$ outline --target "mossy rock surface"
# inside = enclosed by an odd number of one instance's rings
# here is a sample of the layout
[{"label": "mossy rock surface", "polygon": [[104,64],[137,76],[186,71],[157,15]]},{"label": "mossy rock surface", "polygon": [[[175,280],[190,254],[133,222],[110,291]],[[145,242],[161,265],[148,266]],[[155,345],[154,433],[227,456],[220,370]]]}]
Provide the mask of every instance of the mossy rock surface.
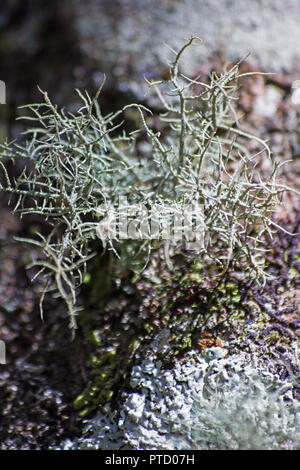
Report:
[{"label": "mossy rock surface", "polygon": [[[141,276],[129,277],[120,283],[119,287],[113,289],[102,297],[96,282],[91,287],[91,293],[99,292],[99,299],[93,298],[93,308],[81,314],[80,325],[91,348],[91,354],[87,367],[91,374],[86,388],[74,401],[74,405],[82,417],[89,416],[99,408],[105,409],[107,403],[116,403],[121,391],[128,386],[128,377],[133,365],[138,363],[150,353],[163,362],[163,367],[171,368],[177,360],[192,350],[202,351],[210,347],[226,345],[232,354],[243,350],[249,353],[255,348],[259,347],[262,357],[285,358],[290,363],[292,370],[296,370],[294,348],[298,330],[296,306],[281,307],[282,295],[289,290],[297,291],[297,278],[294,273],[300,271],[296,259],[289,256],[290,269],[286,269],[279,289],[276,277],[261,292],[253,285],[245,284],[238,277],[232,276],[216,282],[208,271],[212,269],[197,262],[183,265],[179,263],[172,275],[157,258],[161,277],[153,276],[153,267],[149,266]],[[277,257],[269,268],[274,272],[276,266],[281,276],[282,257],[289,254],[288,250],[280,250],[280,240],[286,239],[282,235],[274,242],[277,248]],[[103,272],[98,278],[103,278]]]}]

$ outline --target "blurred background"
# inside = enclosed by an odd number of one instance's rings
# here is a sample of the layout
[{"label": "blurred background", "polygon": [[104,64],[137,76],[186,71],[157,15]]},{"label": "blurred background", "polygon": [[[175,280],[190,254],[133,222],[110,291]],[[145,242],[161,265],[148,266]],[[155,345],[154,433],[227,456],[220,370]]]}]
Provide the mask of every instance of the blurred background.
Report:
[{"label": "blurred background", "polygon": [[177,49],[192,35],[200,36],[204,42],[185,55],[185,66],[188,72],[195,72],[206,59],[216,54],[227,60],[236,60],[251,51],[251,61],[271,72],[287,72],[299,67],[300,0],[271,0],[84,0],[53,0],[47,3],[40,0],[1,0],[0,12],[0,79],[6,83],[7,93],[7,106],[1,106],[1,137],[8,134],[18,135],[19,126],[7,127],[7,123],[13,122],[17,114],[17,106],[39,99],[37,85],[46,90],[58,105],[72,105],[76,100],[74,88],[87,88],[92,94],[106,74],[107,79],[102,98],[102,106],[110,110],[125,102],[144,99],[144,78],[161,77],[167,70],[167,62],[173,56],[167,46]]}]

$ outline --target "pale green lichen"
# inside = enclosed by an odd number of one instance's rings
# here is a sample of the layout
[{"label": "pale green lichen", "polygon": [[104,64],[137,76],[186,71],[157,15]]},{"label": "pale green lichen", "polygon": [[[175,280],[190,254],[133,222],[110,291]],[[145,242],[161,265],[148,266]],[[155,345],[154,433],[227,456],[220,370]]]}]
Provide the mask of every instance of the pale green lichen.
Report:
[{"label": "pale green lichen", "polygon": [[[35,238],[24,240],[42,249],[43,256],[32,263],[46,279],[42,301],[46,292],[53,291],[65,301],[70,315],[70,326],[76,328],[77,302],[77,289],[87,281],[86,264],[95,254],[92,248],[93,242],[97,237],[101,239],[103,249],[113,253],[120,258],[120,267],[140,270],[147,264],[152,250],[162,248],[168,266],[172,268],[172,256],[179,252],[186,253],[187,233],[181,239],[166,240],[164,224],[160,227],[158,240],[141,227],[148,221],[144,213],[134,214],[133,219],[136,225],[135,240],[121,240],[110,235],[110,210],[115,209],[127,214],[127,206],[120,207],[120,198],[124,197],[132,209],[138,205],[156,210],[156,217],[162,216],[164,222],[172,207],[171,216],[173,223],[179,212],[184,214],[187,204],[196,206],[197,218],[193,256],[200,263],[213,262],[218,268],[214,274],[222,276],[230,269],[240,269],[243,274],[264,284],[268,276],[264,266],[264,237],[279,228],[271,217],[275,205],[279,203],[279,195],[288,188],[277,183],[278,163],[271,161],[271,170],[266,179],[256,168],[260,155],[270,159],[270,150],[265,141],[241,129],[235,109],[236,93],[240,80],[249,74],[239,74],[238,63],[220,74],[212,73],[208,83],[201,82],[200,77],[190,78],[179,70],[181,56],[198,38],[191,38],[176,55],[171,65],[168,79],[148,84],[155,90],[164,110],[158,117],[160,131],[155,128],[151,110],[136,103],[103,117],[97,100],[100,92],[93,98],[78,91],[83,104],[76,114],[60,110],[50,100],[47,93],[43,93],[44,103],[27,105],[26,110],[32,113],[23,117],[34,125],[25,132],[29,137],[25,144],[7,143],[0,146],[0,166],[4,182],[1,188],[13,196],[14,210],[24,214],[41,214],[49,228],[48,234],[37,233]],[[127,135],[122,128],[121,115],[129,109],[136,111],[143,129]],[[12,181],[8,175],[7,162],[21,158],[31,168]],[[249,140],[257,142],[257,152],[252,156],[246,147]],[[142,139],[149,149],[144,155],[138,142]]]}]

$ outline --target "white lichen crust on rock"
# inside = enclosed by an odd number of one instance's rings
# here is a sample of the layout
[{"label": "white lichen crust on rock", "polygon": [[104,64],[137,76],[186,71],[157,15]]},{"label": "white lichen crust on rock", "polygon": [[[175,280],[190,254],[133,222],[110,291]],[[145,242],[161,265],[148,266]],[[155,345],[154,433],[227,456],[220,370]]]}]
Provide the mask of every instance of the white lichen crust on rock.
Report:
[{"label": "white lichen crust on rock", "polygon": [[245,355],[228,355],[228,350],[217,347],[198,352],[190,351],[185,358],[178,362],[173,369],[165,370],[160,362],[150,357],[139,365],[133,367],[130,382],[131,392],[125,391],[121,397],[119,410],[112,412],[108,409],[106,414],[100,413],[87,423],[83,436],[75,441],[65,441],[60,448],[65,449],[132,449],[139,450],[256,449],[300,449],[300,404],[292,395],[293,381],[289,379],[281,380],[275,373],[272,364],[262,365],[260,360],[251,360]]}]

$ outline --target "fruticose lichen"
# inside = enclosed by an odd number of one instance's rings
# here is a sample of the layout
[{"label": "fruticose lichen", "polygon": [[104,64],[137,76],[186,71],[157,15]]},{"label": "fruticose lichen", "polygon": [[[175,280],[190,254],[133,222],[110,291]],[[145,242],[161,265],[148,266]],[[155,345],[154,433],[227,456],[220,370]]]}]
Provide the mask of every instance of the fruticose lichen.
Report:
[{"label": "fruticose lichen", "polygon": [[[201,81],[200,77],[188,77],[179,70],[181,55],[198,39],[193,37],[174,56],[167,79],[148,83],[157,94],[162,112],[157,117],[143,105],[133,104],[103,117],[98,101],[99,91],[93,99],[86,93],[78,92],[83,104],[76,114],[58,109],[44,92],[44,102],[25,106],[27,114],[23,117],[34,126],[24,131],[30,138],[24,143],[7,143],[0,146],[1,189],[12,195],[15,210],[24,215],[37,214],[43,218],[45,226],[34,238],[22,240],[40,248],[42,255],[31,264],[37,268],[36,276],[41,274],[46,280],[42,301],[46,292],[53,292],[65,301],[70,317],[70,327],[77,328],[77,289],[83,285],[88,260],[103,251],[111,251],[126,269],[141,270],[148,262],[152,252],[162,247],[167,265],[172,268],[172,259],[178,252],[204,263],[212,262],[216,265],[215,276],[221,277],[230,270],[237,270],[247,277],[264,285],[268,277],[265,265],[266,236],[271,236],[279,227],[272,217],[273,210],[280,202],[280,194],[288,188],[278,182],[278,171],[282,163],[271,160],[271,152],[266,142],[241,128],[235,105],[240,80],[252,73],[239,73],[239,63],[219,74],[212,73],[207,83]],[[127,134],[120,119],[129,110],[134,111],[141,129]],[[27,166],[16,179],[10,179],[6,162],[17,162],[20,158]],[[266,175],[257,168],[261,158],[270,158],[270,172]],[[250,141],[256,145],[252,155],[247,146]],[[122,232],[124,217],[127,221],[126,233]]]}]

